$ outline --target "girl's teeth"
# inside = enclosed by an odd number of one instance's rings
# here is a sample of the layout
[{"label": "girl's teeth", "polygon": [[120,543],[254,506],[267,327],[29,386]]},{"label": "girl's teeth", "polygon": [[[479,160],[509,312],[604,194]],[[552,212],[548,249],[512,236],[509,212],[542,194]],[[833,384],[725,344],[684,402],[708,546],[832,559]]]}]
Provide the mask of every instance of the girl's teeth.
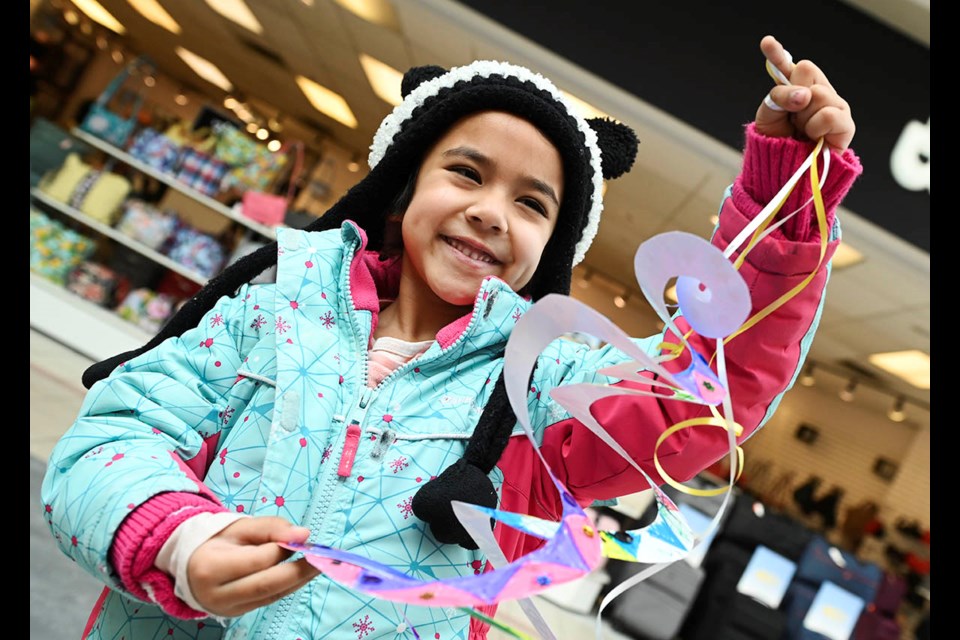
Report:
[{"label": "girl's teeth", "polygon": [[465,255],[470,258],[473,259],[488,263],[492,263],[494,262],[492,258],[486,254],[478,251],[456,240],[450,239],[449,242],[452,246]]}]

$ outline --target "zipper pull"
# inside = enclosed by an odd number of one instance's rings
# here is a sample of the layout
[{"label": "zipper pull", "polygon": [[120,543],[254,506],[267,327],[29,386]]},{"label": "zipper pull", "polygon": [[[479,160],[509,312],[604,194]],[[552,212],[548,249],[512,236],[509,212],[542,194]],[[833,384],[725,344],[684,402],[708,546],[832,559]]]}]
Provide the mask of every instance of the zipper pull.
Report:
[{"label": "zipper pull", "polygon": [[358,421],[354,420],[347,428],[345,439],[338,467],[338,475],[342,478],[346,478],[350,476],[352,468],[357,452],[359,444],[361,432],[361,428]]}]

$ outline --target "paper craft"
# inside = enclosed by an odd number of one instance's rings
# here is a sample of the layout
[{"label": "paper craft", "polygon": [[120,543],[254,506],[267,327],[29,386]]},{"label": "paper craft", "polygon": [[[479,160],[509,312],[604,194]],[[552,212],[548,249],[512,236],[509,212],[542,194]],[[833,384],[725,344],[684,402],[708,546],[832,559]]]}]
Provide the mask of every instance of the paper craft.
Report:
[{"label": "paper craft", "polygon": [[[631,457],[593,418],[589,407],[598,400],[612,395],[637,394],[710,406],[714,417],[688,420],[664,430],[656,446],[681,429],[709,425],[726,430],[731,459],[730,487],[743,460],[735,437],[740,433],[727,388],[723,345],[754,325],[804,289],[816,272],[752,317],[749,290],[737,270],[748,252],[767,234],[797,211],[785,215],[775,226],[768,226],[802,174],[809,172],[821,241],[821,263],[825,255],[828,234],[815,157],[824,152],[824,181],[830,164],[822,140],[781,191],[723,252],[696,235],[679,232],[660,234],[639,245],[634,263],[638,284],[665,326],[681,339],[680,345],[661,345],[677,355],[686,349],[692,361],[685,371],[673,375],[659,364],[663,360],[649,356],[605,316],[569,297],[553,294],[540,299],[518,322],[506,347],[504,377],[507,394],[519,423],[535,448],[562,500],[562,516],[559,523],[464,503],[453,503],[457,516],[494,567],[493,571],[442,580],[425,580],[402,573],[372,559],[320,545],[292,543],[281,546],[302,553],[324,576],[358,592],[385,600],[427,606],[457,607],[520,639],[528,637],[477,612],[475,606],[517,599],[544,639],[554,637],[528,597],[582,577],[597,567],[604,556],[652,565],[609,591],[597,612],[597,638],[601,637],[600,617],[607,604],[630,587],[693,551],[715,530],[730,498],[728,493],[699,544],[682,512]],[[586,334],[623,351],[629,361],[597,372],[617,380],[641,381],[650,391],[591,384],[568,385],[550,390],[551,397],[635,468],[647,481],[656,500],[657,516],[649,526],[619,534],[600,531],[555,476],[537,448],[526,405],[527,383],[540,353],[553,340],[572,333]],[[489,517],[547,541],[540,549],[507,563],[489,529]],[[709,356],[695,352],[675,324],[662,295],[666,284],[676,277],[678,306],[693,332],[716,340],[716,352]],[[654,452],[653,462],[663,481],[685,492],[711,496],[730,488],[708,491],[688,489],[667,476]],[[815,614],[810,623],[821,628],[840,628],[833,609]],[[733,263],[730,257],[746,243]],[[640,374],[644,371],[656,374],[654,379]]]}]

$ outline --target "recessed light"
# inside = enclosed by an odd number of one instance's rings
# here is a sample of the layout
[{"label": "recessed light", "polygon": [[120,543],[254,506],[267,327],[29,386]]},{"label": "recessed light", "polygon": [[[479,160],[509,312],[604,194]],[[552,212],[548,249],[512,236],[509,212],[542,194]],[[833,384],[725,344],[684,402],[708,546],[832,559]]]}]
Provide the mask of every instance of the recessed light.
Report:
[{"label": "recessed light", "polygon": [[873,354],[868,357],[868,361],[875,366],[907,382],[917,388],[930,389],[930,360],[929,355],[919,350],[904,350],[906,351],[879,353]]}]

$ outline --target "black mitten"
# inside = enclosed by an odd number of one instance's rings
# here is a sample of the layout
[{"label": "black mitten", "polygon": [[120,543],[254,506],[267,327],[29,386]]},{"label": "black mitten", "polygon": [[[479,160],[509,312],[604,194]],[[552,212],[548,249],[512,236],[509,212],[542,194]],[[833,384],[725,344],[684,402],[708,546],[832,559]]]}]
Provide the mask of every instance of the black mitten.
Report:
[{"label": "black mitten", "polygon": [[452,499],[495,509],[498,499],[493,483],[482,470],[462,458],[422,487],[415,495],[412,502],[413,513],[420,519],[428,524],[431,534],[438,542],[448,544],[458,544],[467,549],[476,550],[478,547],[456,516],[451,504]]}]

